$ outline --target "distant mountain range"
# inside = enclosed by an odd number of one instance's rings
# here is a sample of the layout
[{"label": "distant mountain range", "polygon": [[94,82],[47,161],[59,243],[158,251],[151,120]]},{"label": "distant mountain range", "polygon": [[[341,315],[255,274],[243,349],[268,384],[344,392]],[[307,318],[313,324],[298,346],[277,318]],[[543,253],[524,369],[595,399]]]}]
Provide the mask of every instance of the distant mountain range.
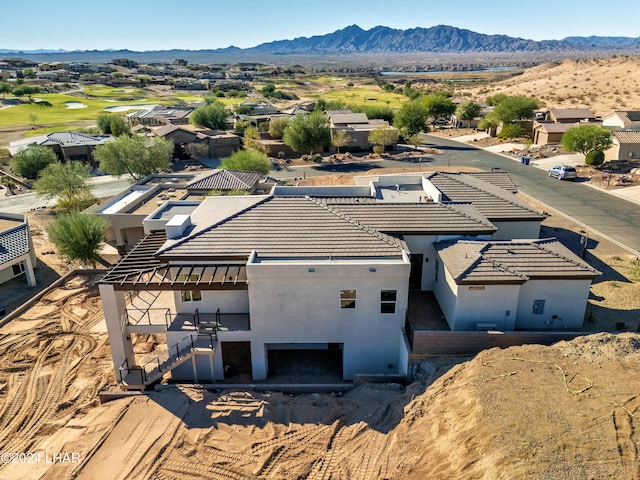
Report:
[{"label": "distant mountain range", "polygon": [[337,55],[367,53],[393,54],[426,53],[479,53],[483,52],[500,53],[530,53],[591,51],[640,52],[640,38],[618,37],[570,37],[560,40],[550,40],[536,41],[502,35],[488,35],[454,27],[441,25],[428,28],[418,28],[403,30],[380,26],[365,30],[356,25],[352,25],[325,35],[298,38],[264,43],[251,48],[242,49],[235,47],[220,49],[198,50],[163,50],[148,52],[136,52],[128,50],[78,51],[46,50],[17,51],[0,48],[0,54],[6,56],[23,56],[37,60],[41,57],[45,57],[49,60],[70,60],[74,58],[81,60],[88,56],[94,57],[105,56],[112,58],[128,58],[145,56],[156,58],[169,55],[173,58],[193,58],[196,54],[200,57],[204,55],[210,55],[224,58],[236,56],[256,55]]}]

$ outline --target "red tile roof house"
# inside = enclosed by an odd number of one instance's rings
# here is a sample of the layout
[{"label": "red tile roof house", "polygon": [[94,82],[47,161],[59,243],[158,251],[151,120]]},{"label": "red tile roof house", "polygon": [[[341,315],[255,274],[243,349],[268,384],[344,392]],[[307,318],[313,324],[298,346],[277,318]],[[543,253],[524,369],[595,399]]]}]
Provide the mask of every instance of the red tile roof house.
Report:
[{"label": "red tile roof house", "polygon": [[[444,264],[451,265],[442,246],[467,239],[498,245],[499,228],[487,217],[491,215],[508,230],[510,220],[521,226],[512,233],[537,234],[543,215],[523,206],[510,189],[504,175],[441,174],[380,177],[367,184],[348,187],[275,187],[269,196],[207,197],[202,203],[178,215],[163,215],[166,205],[144,220],[146,237],[100,280],[100,290],[117,379],[132,388],[143,388],[171,371],[172,379],[201,382],[225,380],[228,366],[246,370],[253,382],[270,379],[270,365],[283,349],[300,356],[310,349],[327,353],[339,366],[339,377],[349,381],[360,375],[407,376],[412,348],[405,329],[412,300],[432,297]],[[581,262],[559,261],[561,268],[579,271],[551,292],[544,282],[529,282],[531,299],[546,301],[541,328],[552,329],[568,316],[551,296],[563,291],[578,311],[586,305],[585,286],[598,273]],[[146,360],[133,352],[132,336],[148,333],[166,334],[168,351],[160,357]],[[493,319],[495,311],[511,310],[514,319],[519,314],[512,297],[492,297],[491,307],[480,320],[481,308],[471,314],[470,328]],[[553,260],[573,255],[554,241],[540,244],[553,253],[540,256],[539,273],[555,273]],[[535,277],[530,269],[511,273],[507,264],[509,281],[525,285],[524,276]],[[514,258],[528,258],[537,241],[528,240],[525,249],[512,248]],[[505,329],[528,324],[524,314],[522,323],[502,324]],[[456,200],[467,191],[472,200]]]}]

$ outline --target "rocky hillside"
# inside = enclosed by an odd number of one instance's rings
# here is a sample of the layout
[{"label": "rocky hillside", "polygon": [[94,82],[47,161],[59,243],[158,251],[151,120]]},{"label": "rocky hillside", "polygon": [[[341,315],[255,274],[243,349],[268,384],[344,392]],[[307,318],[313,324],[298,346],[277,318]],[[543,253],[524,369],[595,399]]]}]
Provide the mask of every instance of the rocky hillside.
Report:
[{"label": "rocky hillside", "polygon": [[572,37],[561,40],[552,40],[536,41],[502,35],[487,35],[456,27],[443,25],[427,28],[416,28],[404,30],[380,26],[365,31],[355,24],[323,36],[302,37],[291,40],[284,40],[261,44],[251,50],[275,54],[323,54],[367,52],[391,52],[402,53],[425,52],[531,52],[601,50],[640,50],[640,38],[612,37]]}]

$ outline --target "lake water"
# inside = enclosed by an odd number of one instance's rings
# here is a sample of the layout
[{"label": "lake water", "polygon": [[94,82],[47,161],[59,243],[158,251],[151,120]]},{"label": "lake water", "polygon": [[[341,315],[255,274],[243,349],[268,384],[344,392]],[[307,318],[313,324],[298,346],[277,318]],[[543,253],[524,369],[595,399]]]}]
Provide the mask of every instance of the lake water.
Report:
[{"label": "lake water", "polygon": [[389,71],[385,71],[379,72],[383,75],[451,75],[460,74],[477,73],[496,72],[509,71],[518,69],[518,67],[509,66],[505,67],[492,67],[484,69],[478,70],[454,71],[430,71],[408,72]]}]

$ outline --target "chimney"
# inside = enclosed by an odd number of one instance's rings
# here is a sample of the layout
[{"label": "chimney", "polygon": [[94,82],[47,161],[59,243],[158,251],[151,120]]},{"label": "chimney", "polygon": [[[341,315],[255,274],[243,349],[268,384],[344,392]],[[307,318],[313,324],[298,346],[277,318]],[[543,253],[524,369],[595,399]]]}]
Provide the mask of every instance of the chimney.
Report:
[{"label": "chimney", "polygon": [[191,225],[190,215],[175,215],[167,222],[165,226],[166,234],[168,239],[175,239],[181,237],[185,232]]}]

